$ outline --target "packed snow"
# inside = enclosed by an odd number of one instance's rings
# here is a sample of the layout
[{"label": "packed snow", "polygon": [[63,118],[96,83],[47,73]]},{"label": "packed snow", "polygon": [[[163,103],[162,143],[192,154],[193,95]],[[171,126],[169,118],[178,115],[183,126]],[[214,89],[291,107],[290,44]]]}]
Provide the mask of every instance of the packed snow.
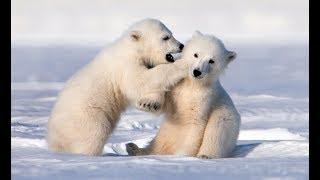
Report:
[{"label": "packed snow", "polygon": [[12,47],[12,116],[11,120],[12,178],[19,179],[153,179],[308,179],[309,162],[309,131],[308,60],[308,47],[304,44],[288,46],[230,45],[226,44],[230,49],[234,49],[239,55],[226,71],[222,78],[222,83],[230,94],[236,106],[242,117],[241,131],[239,136],[238,145],[230,158],[214,159],[199,159],[194,157],[172,156],[151,156],[131,157],[126,155],[125,144],[129,142],[134,142],[140,146],[145,146],[155,135],[160,125],[162,117],[139,111],[131,107],[122,116],[115,131],[106,143],[102,156],[94,157],[61,153],[55,153],[48,150],[45,138],[47,129],[46,124],[58,93],[63,87],[66,81],[71,75],[94,57],[102,47],[68,46],[16,46]]}]

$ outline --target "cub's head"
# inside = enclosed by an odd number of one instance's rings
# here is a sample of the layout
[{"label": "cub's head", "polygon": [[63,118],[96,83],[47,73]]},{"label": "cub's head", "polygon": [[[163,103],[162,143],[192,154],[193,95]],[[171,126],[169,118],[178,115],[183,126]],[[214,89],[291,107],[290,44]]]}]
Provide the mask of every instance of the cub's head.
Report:
[{"label": "cub's head", "polygon": [[213,36],[209,35],[204,35],[198,31],[195,31],[191,39],[187,42],[182,55],[182,59],[189,61],[190,66],[189,73],[190,77],[197,79],[195,80],[207,81],[211,81],[215,79],[219,78],[219,76],[224,70],[230,62],[236,58],[236,53],[231,51],[227,50],[222,42],[217,38]]},{"label": "cub's head", "polygon": [[158,20],[154,19],[145,19],[136,23],[131,27],[127,33],[127,37],[129,40],[132,46],[136,48],[135,50],[144,58],[149,61],[150,65],[154,66],[159,64],[170,63],[174,62],[174,58],[172,54],[181,52],[184,46],[183,44],[178,41],[173,37],[172,33],[163,23]]}]

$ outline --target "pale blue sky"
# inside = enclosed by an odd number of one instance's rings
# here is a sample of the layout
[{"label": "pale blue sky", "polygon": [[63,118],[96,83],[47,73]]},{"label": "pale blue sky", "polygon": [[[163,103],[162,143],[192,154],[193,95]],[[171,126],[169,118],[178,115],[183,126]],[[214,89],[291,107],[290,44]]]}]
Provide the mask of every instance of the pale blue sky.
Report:
[{"label": "pale blue sky", "polygon": [[176,37],[182,40],[189,38],[194,30],[199,30],[205,33],[214,34],[228,41],[253,42],[308,42],[309,20],[309,3],[305,0],[210,0],[203,1],[199,0],[176,1],[162,0],[155,1],[141,0],[85,0],[12,0],[12,39],[13,43],[26,42],[73,42],[77,43],[92,42],[102,43],[114,40],[117,37],[132,23],[140,19],[147,17],[159,18],[172,30]]}]

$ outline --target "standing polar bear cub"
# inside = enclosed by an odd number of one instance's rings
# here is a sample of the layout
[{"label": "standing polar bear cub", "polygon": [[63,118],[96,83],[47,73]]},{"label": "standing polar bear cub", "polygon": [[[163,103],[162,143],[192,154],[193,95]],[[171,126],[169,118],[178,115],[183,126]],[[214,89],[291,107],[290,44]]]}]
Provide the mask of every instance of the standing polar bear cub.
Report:
[{"label": "standing polar bear cub", "polygon": [[111,134],[119,119],[120,114],[130,105],[146,111],[155,112],[160,110],[163,104],[165,91],[169,89],[184,77],[187,76],[187,65],[182,62],[170,63],[174,61],[172,53],[181,52],[183,45],[174,38],[169,30],[164,24],[157,20],[153,19],[146,19],[136,23],[118,40],[104,50],[92,61],[70,79],[63,90],[59,95],[58,99],[54,107],[48,123],[48,129],[47,140],[49,149],[60,152],[76,153],[90,155],[98,155],[102,153],[103,148],[108,136]]},{"label": "standing polar bear cub", "polygon": [[129,155],[165,154],[170,155],[178,155],[195,156],[203,158],[217,158],[228,157],[235,148],[239,132],[240,122],[240,116],[235,107],[231,99],[219,82],[219,76],[226,68],[229,63],[236,57],[236,53],[226,50],[222,42],[213,36],[204,35],[196,31],[191,40],[187,43],[182,55],[182,60],[191,64],[189,76],[177,85],[172,91],[167,93],[165,108],[165,119],[161,126],[159,131],[156,136],[146,148],[140,148],[136,145],[132,143],[127,144],[126,147]]}]

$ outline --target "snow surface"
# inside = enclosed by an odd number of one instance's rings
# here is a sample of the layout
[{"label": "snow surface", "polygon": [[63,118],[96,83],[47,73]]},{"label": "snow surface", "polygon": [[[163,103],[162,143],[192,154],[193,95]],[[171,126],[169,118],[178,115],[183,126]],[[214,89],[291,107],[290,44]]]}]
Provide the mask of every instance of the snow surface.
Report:
[{"label": "snow surface", "polygon": [[134,142],[141,146],[146,145],[154,136],[158,129],[162,118],[130,108],[124,113],[115,131],[105,144],[103,156],[93,157],[50,152],[47,148],[45,140],[46,130],[46,124],[58,92],[62,89],[67,78],[96,55],[101,47],[76,47],[52,46],[44,47],[16,46],[12,48],[12,116],[11,120],[12,166],[12,179],[144,179],[308,179],[309,173],[309,133],[308,58],[308,47],[304,44],[288,46],[233,46],[239,56],[230,66],[222,78],[222,82],[230,94],[242,117],[242,122],[238,145],[231,158],[202,160],[193,157],[173,156],[152,156],[128,157],[125,151],[125,143]]}]

